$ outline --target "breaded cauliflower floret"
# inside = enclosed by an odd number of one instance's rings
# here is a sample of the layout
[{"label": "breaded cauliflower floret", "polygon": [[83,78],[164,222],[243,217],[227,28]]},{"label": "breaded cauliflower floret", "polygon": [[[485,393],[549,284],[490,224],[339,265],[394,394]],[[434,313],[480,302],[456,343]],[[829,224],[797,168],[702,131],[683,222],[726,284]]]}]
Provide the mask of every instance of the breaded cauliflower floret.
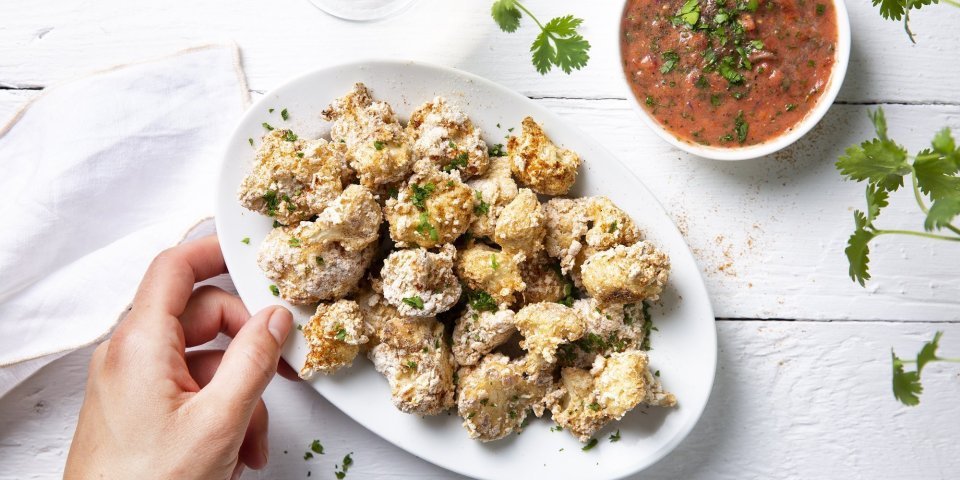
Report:
[{"label": "breaded cauliflower floret", "polygon": [[[444,326],[433,318],[402,317],[395,309],[394,313],[376,321],[375,332],[377,344],[368,351],[368,355],[377,370],[388,380],[394,405],[403,412],[422,415],[436,415],[453,407],[455,389],[453,377],[456,366],[453,356],[443,338]],[[393,308],[386,304],[385,309]]]},{"label": "breaded cauliflower floret", "polygon": [[373,100],[367,87],[361,83],[357,83],[352,90],[343,97],[337,99],[321,113],[324,119],[333,122],[331,136],[333,143],[345,143],[348,164],[355,170],[361,184],[375,191],[384,185],[402,180],[409,174],[414,163],[406,133],[391,107],[385,102]]},{"label": "breaded cauliflower floret", "polygon": [[[561,380],[557,395],[552,394],[547,397],[558,399],[550,408],[554,421],[569,431],[582,442],[586,442],[609,421],[621,419],[626,413],[649,398],[654,399],[650,394],[652,385],[648,384],[648,378],[654,378],[648,371],[647,366],[648,360],[646,354],[639,351],[633,350],[612,354],[608,357],[597,356],[591,371],[575,368],[563,368],[561,372]],[[660,405],[671,406],[676,405],[672,394],[660,393]]]},{"label": "breaded cauliflower floret", "polygon": [[585,198],[587,217],[592,225],[585,235],[586,248],[582,249],[578,257],[581,262],[594,253],[612,248],[618,245],[632,245],[642,239],[642,234],[629,215],[607,198],[602,196]]},{"label": "breaded cauliflower floret", "polygon": [[386,301],[398,309],[402,315],[417,317],[432,317],[453,307],[457,302],[461,293],[461,286],[453,271],[453,266],[456,255],[456,249],[448,243],[442,247],[438,253],[432,253],[422,248],[393,251],[385,260],[381,273],[383,288],[383,295]]},{"label": "breaded cauliflower floret", "polygon": [[497,220],[506,205],[512,201],[518,193],[518,186],[511,176],[509,161],[506,157],[494,157],[491,162],[491,166],[484,176],[472,179],[466,184],[474,190],[475,200],[474,212],[475,216],[468,231],[471,235],[477,238],[485,237],[493,239]]},{"label": "breaded cauliflower floret", "polygon": [[561,345],[558,354],[561,366],[573,366],[586,368],[592,365],[597,355],[608,355],[612,353],[638,348],[640,344],[634,341],[636,331],[628,332],[624,322],[624,305],[614,304],[604,306],[592,298],[583,298],[575,301],[572,308],[585,320],[585,332],[582,338],[572,343]]},{"label": "breaded cauliflower floret", "polygon": [[397,198],[388,198],[384,212],[389,223],[391,238],[401,247],[416,245],[425,248],[432,248],[455,240],[466,231],[472,219],[474,207],[474,192],[459,180],[458,173],[449,174],[431,168],[428,163],[417,163],[416,172],[404,187],[399,190]]},{"label": "breaded cauliflower floret", "polygon": [[311,377],[314,373],[331,374],[340,368],[351,364],[359,351],[358,345],[366,343],[368,339],[364,332],[363,316],[357,303],[350,300],[340,300],[333,303],[320,303],[314,316],[302,328],[302,333],[310,348],[304,365],[299,373],[300,377],[306,379]]},{"label": "breaded cauliflower floret", "polygon": [[568,193],[575,182],[581,160],[574,151],[557,147],[546,135],[540,126],[529,116],[522,121],[522,131],[520,137],[513,136],[508,139],[508,149],[514,175],[519,183],[538,193],[546,195],[564,195]]},{"label": "breaded cauliflower floret", "polygon": [[580,338],[585,333],[585,322],[572,308],[556,303],[544,302],[525,306],[515,314],[515,323],[523,338],[519,345],[528,352],[533,367],[544,367],[554,364],[557,359],[557,349],[561,344],[571,342]]},{"label": "breaded cauliflower floret", "polygon": [[437,167],[445,171],[459,170],[464,179],[483,174],[489,166],[489,158],[486,144],[481,137],[481,132],[458,106],[449,103],[442,97],[438,97],[422,105],[411,114],[407,129],[407,133],[412,143],[412,151],[416,161],[427,159]]},{"label": "breaded cauliflower floret", "polygon": [[554,198],[543,205],[546,227],[545,248],[548,255],[560,261],[561,271],[565,274],[569,273],[576,265],[577,256],[584,245],[584,238],[588,230],[588,221],[586,204],[583,199]]},{"label": "breaded cauliflower floret", "polygon": [[656,301],[669,277],[670,264],[668,256],[648,243],[642,241],[630,246],[619,245],[612,249],[596,253],[587,258],[581,268],[582,282],[588,293],[602,303],[618,303],[622,304],[639,302],[645,300]]},{"label": "breaded cauliflower floret", "polygon": [[258,256],[258,265],[275,284],[282,298],[294,304],[309,304],[324,300],[338,300],[354,289],[372,260],[375,252],[375,244],[358,251],[347,251],[340,243],[332,241],[313,242],[309,240],[316,230],[315,222],[301,222],[297,227],[275,227],[261,245]]},{"label": "breaded cauliflower floret", "polygon": [[520,431],[530,408],[536,409],[547,390],[546,384],[526,374],[523,365],[499,353],[494,353],[484,357],[478,366],[461,368],[459,372],[459,387],[457,397],[458,414],[464,419],[463,425],[471,437],[485,442],[500,439],[514,431]]},{"label": "breaded cauliflower floret", "polygon": [[514,325],[514,312],[508,309],[502,309],[494,312],[488,311],[478,312],[471,308],[467,308],[457,321],[453,331],[452,344],[452,350],[459,365],[476,365],[481,358],[508,340],[516,329]]},{"label": "breaded cauliflower floret", "polygon": [[494,239],[507,253],[518,257],[518,263],[527,258],[533,258],[544,246],[544,239],[546,232],[546,223],[545,216],[536,195],[529,189],[519,189],[518,195],[503,209],[497,220]]},{"label": "breaded cauliflower floret", "polygon": [[526,286],[522,293],[523,305],[544,302],[559,302],[572,294],[572,284],[560,274],[558,264],[541,252],[538,256],[525,262],[520,266],[521,276]]},{"label": "breaded cauliflower floret", "polygon": [[305,141],[298,138],[292,131],[275,129],[267,133],[258,149],[252,171],[243,180],[238,191],[239,202],[248,209],[273,217],[282,224],[291,225],[321,213],[331,201],[341,193],[345,180],[350,174],[346,162],[344,145],[323,140]]},{"label": "breaded cauliflower floret", "polygon": [[379,237],[379,229],[383,218],[381,210],[373,195],[367,188],[360,185],[350,185],[332,202],[326,210],[318,216],[311,234],[307,240],[311,242],[339,242],[347,251],[359,251],[376,242]]},{"label": "breaded cauliflower floret", "polygon": [[525,284],[521,277],[519,267],[512,256],[507,255],[501,251],[479,243],[473,243],[459,252],[456,267],[459,278],[472,290],[481,290],[488,293],[498,304],[504,303],[513,304],[517,299],[517,294],[525,289]]}]

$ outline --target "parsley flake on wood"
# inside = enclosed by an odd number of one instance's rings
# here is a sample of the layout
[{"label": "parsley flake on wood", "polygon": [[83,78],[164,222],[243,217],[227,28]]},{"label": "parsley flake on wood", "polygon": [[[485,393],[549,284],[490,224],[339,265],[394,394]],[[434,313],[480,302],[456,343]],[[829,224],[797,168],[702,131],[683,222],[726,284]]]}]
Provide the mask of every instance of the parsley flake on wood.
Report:
[{"label": "parsley flake on wood", "polygon": [[418,309],[424,309],[424,302],[420,296],[413,296],[411,297],[407,297],[402,299],[403,303],[408,305],[413,308]]},{"label": "parsley flake on wood", "polygon": [[491,7],[491,15],[503,32],[513,33],[520,27],[520,19],[524,14],[534,21],[541,31],[530,48],[533,64],[540,74],[547,74],[553,67],[557,67],[569,75],[573,69],[579,70],[588,63],[590,43],[577,32],[584,20],[569,15],[553,18],[544,25],[518,0],[496,0]]}]

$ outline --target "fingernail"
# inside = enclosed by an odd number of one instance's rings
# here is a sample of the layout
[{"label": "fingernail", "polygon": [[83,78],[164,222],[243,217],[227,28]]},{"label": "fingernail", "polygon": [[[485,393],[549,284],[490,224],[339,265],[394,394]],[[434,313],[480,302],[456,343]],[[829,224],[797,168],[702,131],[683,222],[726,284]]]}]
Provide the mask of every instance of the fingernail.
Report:
[{"label": "fingernail", "polygon": [[243,463],[238,461],[237,465],[236,465],[232,475],[231,476],[231,480],[238,480],[241,476],[244,470],[244,465]]},{"label": "fingernail", "polygon": [[267,438],[263,438],[262,442],[260,447],[263,458],[263,466],[267,465],[269,456],[269,444]]},{"label": "fingernail", "polygon": [[292,316],[290,312],[284,308],[278,306],[271,314],[268,320],[267,327],[272,336],[274,337],[278,344],[282,344],[288,335],[292,325]]}]

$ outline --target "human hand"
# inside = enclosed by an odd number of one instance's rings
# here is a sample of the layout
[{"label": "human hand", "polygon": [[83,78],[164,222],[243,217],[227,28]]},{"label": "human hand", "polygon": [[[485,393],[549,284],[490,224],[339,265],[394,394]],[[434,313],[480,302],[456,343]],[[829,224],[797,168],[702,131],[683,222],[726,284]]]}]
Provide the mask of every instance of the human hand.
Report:
[{"label": "human hand", "polygon": [[[238,478],[244,467],[260,469],[268,462],[267,426],[268,414],[261,395],[277,370],[281,346],[292,328],[292,315],[283,307],[269,307],[251,317],[239,298],[210,286],[193,289],[196,282],[227,272],[217,238],[211,236],[164,251],[148,267],[130,310],[112,336],[95,350],[91,359],[86,393],[64,474],[65,479],[107,478],[219,479]],[[185,353],[185,348],[212,341],[220,331],[234,338],[225,352],[208,350]]]}]

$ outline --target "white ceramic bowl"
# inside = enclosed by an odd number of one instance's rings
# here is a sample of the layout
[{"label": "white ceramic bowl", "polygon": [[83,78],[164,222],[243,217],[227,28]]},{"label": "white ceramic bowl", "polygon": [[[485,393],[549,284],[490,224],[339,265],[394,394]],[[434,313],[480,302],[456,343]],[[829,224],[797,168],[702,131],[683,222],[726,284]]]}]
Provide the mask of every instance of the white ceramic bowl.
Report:
[{"label": "white ceramic bowl", "polygon": [[[277,303],[291,308],[298,323],[308,322],[314,308],[291,306],[269,292],[270,281],[257,266],[257,249],[271,229],[271,219],[242,208],[236,200],[237,187],[253,165],[255,150],[248,142],[263,135],[262,121],[279,128],[293,128],[303,139],[328,135],[331,126],[319,118],[319,112],[358,81],[365,82],[375,97],[389,102],[403,120],[423,102],[441,94],[462,107],[482,130],[487,143],[497,143],[528,114],[536,119],[555,142],[576,151],[585,159],[572,195],[606,195],[630,214],[647,238],[670,256],[671,272],[667,288],[651,310],[657,330],[652,333],[651,367],[662,372],[664,387],[678,396],[677,408],[639,408],[599,432],[600,445],[586,453],[568,432],[552,432],[548,421],[534,420],[521,434],[486,444],[470,439],[456,414],[424,418],[399,412],[391,403],[388,383],[365,358],[357,358],[353,366],[330,376],[317,376],[307,382],[342,411],[378,435],[417,456],[454,471],[477,478],[575,478],[596,480],[620,478],[648,467],[674,449],[693,428],[705,408],[713,383],[718,350],[714,317],[700,271],[683,238],[660,204],[638,179],[604,147],[537,103],[488,80],[454,69],[420,63],[395,61],[368,61],[322,68],[285,82],[258,100],[244,115],[226,145],[218,188],[216,222],[224,257],[239,294],[251,312]],[[287,341],[282,355],[296,370],[302,366],[309,347],[296,330]],[[606,439],[618,428],[623,438],[614,444]],[[281,119],[278,112],[285,107],[289,112],[288,120]],[[249,236],[249,245],[240,241]]]},{"label": "white ceramic bowl", "polygon": [[[791,130],[782,135],[759,144],[741,147],[724,148],[693,143],[679,138],[666,129],[643,108],[631,89],[628,78],[622,67],[621,30],[618,25],[615,39],[621,80],[634,108],[648,127],[664,140],[678,148],[692,154],[709,159],[734,161],[752,159],[771,154],[785,148],[798,140],[808,132],[821,120],[833,103],[842,85],[848,67],[851,45],[851,32],[848,13],[843,0],[832,0],[835,8],[838,33],[835,63],[827,87],[812,110]],[[623,11],[630,0],[624,0],[620,15],[616,20],[621,21]]]}]

